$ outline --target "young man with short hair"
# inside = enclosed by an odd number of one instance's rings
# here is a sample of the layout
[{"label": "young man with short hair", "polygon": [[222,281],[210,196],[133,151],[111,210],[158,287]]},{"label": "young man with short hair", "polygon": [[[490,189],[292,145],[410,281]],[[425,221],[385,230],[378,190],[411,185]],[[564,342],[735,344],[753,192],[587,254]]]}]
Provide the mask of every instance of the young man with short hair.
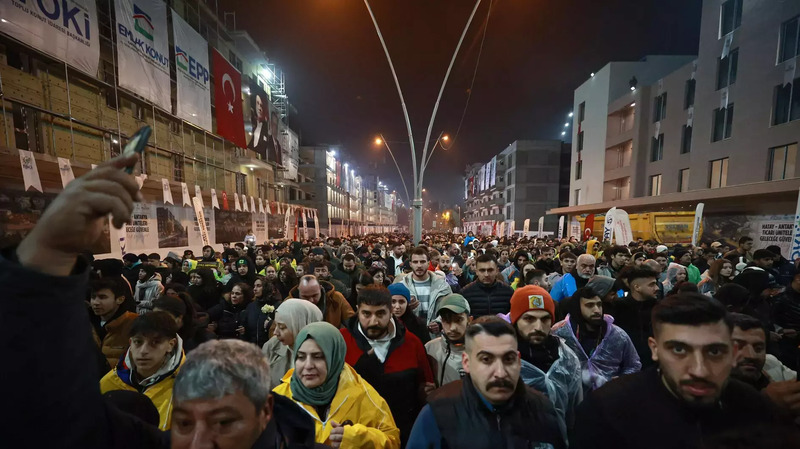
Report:
[{"label": "young man with short hair", "polygon": [[751,387],[729,377],[736,358],[736,350],[731,337],[732,325],[724,306],[714,299],[695,293],[687,293],[667,297],[652,309],[653,336],[648,339],[652,359],[659,364],[659,370],[647,370],[617,379],[592,392],[579,408],[577,422],[571,447],[578,449],[629,449],[645,447],[661,449],[700,447],[722,433],[738,429],[744,436],[759,427],[778,423],[768,400]]},{"label": "young man with short hair", "polygon": [[604,253],[607,260],[606,264],[597,267],[597,274],[617,279],[616,278],[620,270],[626,266],[631,255],[629,249],[624,246],[616,245]]},{"label": "young man with short hair", "polygon": [[614,317],[614,323],[625,331],[632,341],[643,367],[646,368],[654,364],[650,354],[648,340],[652,335],[651,312],[656,303],[659,290],[655,272],[647,268],[634,268],[626,270],[625,282],[629,285],[629,292],[623,297],[614,302],[607,312]]},{"label": "young man with short hair", "polygon": [[452,290],[444,277],[429,271],[429,256],[427,250],[417,247],[410,254],[410,267],[412,271],[410,275],[405,275],[396,279],[394,283],[403,283],[411,293],[412,299],[409,305],[416,314],[425,320],[428,325],[435,324],[432,332],[438,333],[438,327],[434,322],[438,308],[438,303],[440,299],[452,293]]},{"label": "young man with short hair", "polygon": [[499,313],[504,314],[508,313],[510,309],[510,300],[514,290],[506,284],[497,280],[498,270],[496,260],[491,256],[485,254],[477,257],[475,261],[475,269],[478,279],[469,284],[463,288],[461,294],[469,302],[471,311],[475,316],[494,315]]},{"label": "young man with short hair", "polygon": [[425,403],[424,398],[434,387],[433,378],[424,348],[420,340],[412,333],[408,332],[400,320],[394,318],[391,311],[392,305],[391,293],[384,287],[375,285],[362,288],[358,295],[358,314],[347,321],[346,326],[340,330],[344,338],[347,348],[345,361],[386,400],[401,434],[401,442],[405,443],[408,439],[415,418]]},{"label": "young man with short hair", "polygon": [[441,321],[443,329],[443,335],[426,343],[425,348],[433,370],[433,375],[437,387],[461,379],[464,373],[461,361],[464,350],[464,339],[467,327],[472,320],[469,304],[465,298],[458,294],[452,294],[443,298],[438,313],[438,317]]},{"label": "young man with short hair", "polygon": [[94,333],[99,341],[101,351],[108,361],[108,369],[113,368],[128,348],[130,327],[139,315],[122,307],[126,299],[124,290],[128,288],[122,279],[104,278],[92,282],[90,304],[93,314],[90,318]]},{"label": "young man with short hair", "polygon": [[120,359],[113,369],[100,382],[101,393],[116,390],[138,391],[148,397],[158,409],[160,418],[159,429],[164,430],[170,429],[172,410],[172,391],[175,377],[184,359],[182,340],[177,334],[177,325],[174,318],[168,312],[150,312],[135,319],[130,329],[130,346],[124,359]]},{"label": "young man with short hair", "polygon": [[753,261],[753,257],[751,255],[751,251],[754,245],[754,241],[752,237],[747,236],[743,236],[739,239],[737,248],[723,255],[723,258],[728,259],[735,266],[740,263],[744,263],[746,264]]}]

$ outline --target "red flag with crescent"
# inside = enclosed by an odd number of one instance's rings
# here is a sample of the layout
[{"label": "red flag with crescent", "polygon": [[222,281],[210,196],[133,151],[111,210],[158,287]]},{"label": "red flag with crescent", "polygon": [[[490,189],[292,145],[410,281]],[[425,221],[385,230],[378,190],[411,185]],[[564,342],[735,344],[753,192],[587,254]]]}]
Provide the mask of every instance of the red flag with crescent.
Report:
[{"label": "red flag with crescent", "polygon": [[223,190],[222,195],[222,209],[225,210],[229,210],[228,199],[227,200],[227,195]]},{"label": "red flag with crescent", "polygon": [[214,49],[212,65],[214,79],[215,99],[215,112],[217,124],[217,133],[241,148],[247,148],[243,115],[243,106],[241,86],[241,74],[235,67],[228,62],[224,56]]},{"label": "red flag with crescent", "polygon": [[594,224],[595,214],[589,214],[586,218],[584,224],[583,240],[585,241],[590,239],[592,236]]}]

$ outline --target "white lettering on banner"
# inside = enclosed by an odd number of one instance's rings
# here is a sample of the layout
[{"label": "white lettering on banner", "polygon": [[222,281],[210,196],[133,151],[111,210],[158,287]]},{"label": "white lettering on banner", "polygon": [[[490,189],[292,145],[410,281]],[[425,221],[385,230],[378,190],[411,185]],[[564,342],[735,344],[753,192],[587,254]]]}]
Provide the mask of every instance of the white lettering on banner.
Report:
[{"label": "white lettering on banner", "polygon": [[212,131],[212,123],[210,103],[210,80],[208,50],[208,43],[172,9],[172,16],[177,84],[176,97],[176,115],[209,131]]},{"label": "white lettering on banner", "polygon": [[67,184],[73,180],[74,180],[74,174],[71,167],[71,163],[69,159],[65,158],[58,157],[57,159],[62,182],[62,187],[66,188]]},{"label": "white lettering on banner", "polygon": [[603,241],[611,241],[613,237],[614,218],[616,207],[612,207],[606,214],[604,218],[604,222]]},{"label": "white lettering on banner", "polygon": [[798,200],[796,209],[796,213],[794,219],[794,230],[791,249],[790,256],[789,260],[794,261],[800,258],[800,192],[798,195]]},{"label": "white lettering on banner", "polygon": [[97,76],[99,63],[100,48],[97,30],[97,17],[95,0],[3,0],[0,4],[0,17],[4,18],[0,24],[0,31],[64,62],[91,76]]},{"label": "white lettering on banner", "polygon": [[196,223],[198,223],[202,242],[204,246],[211,244],[207,226],[206,225],[206,221],[204,215],[202,200],[196,196],[193,201],[196,219]]},{"label": "white lettering on banner", "polygon": [[565,220],[565,216],[560,216],[558,224],[558,237],[556,238],[560,239],[563,238]]}]

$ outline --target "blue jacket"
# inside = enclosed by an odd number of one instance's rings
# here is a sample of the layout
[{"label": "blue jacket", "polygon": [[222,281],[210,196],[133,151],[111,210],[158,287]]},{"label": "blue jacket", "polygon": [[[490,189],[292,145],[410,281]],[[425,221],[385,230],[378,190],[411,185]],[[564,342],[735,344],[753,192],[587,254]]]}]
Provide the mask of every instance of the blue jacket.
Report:
[{"label": "blue jacket", "polygon": [[557,302],[565,298],[569,298],[577,291],[577,287],[575,279],[572,273],[566,273],[551,289],[550,294],[553,300]]}]

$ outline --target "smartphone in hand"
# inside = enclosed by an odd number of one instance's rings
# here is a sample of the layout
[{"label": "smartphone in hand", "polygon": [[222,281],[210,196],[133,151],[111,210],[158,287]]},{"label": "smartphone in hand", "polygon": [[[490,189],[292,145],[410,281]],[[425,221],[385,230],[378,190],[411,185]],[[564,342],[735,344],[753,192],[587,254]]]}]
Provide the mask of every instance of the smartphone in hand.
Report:
[{"label": "smartphone in hand", "polygon": [[[137,153],[140,154],[143,152],[146,145],[152,132],[151,126],[145,125],[136,132],[127,143],[123,151],[122,155],[126,157]],[[126,173],[131,174],[133,173],[134,166],[129,166],[124,169]]]}]

